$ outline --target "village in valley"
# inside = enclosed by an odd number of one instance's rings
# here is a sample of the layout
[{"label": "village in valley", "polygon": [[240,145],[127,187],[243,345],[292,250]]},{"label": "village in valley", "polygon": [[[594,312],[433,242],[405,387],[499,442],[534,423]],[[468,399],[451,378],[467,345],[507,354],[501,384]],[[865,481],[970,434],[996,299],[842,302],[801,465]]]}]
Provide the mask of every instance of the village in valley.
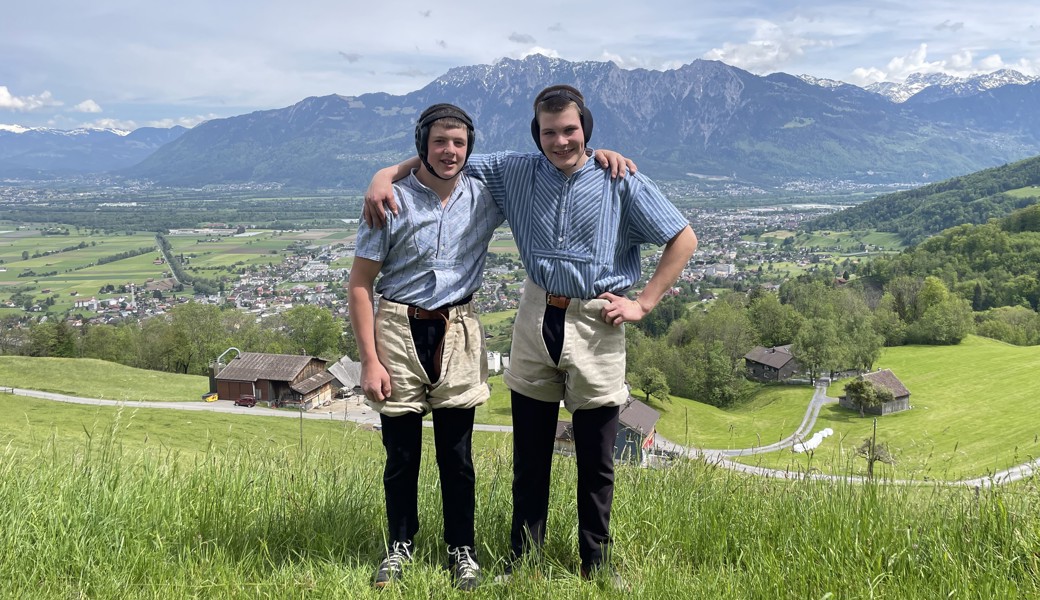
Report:
[{"label": "village in valley", "polygon": [[[188,271],[199,261],[198,252],[179,242],[176,258],[156,249],[152,261],[156,274],[139,281],[117,277],[94,292],[76,291],[69,315],[75,325],[86,323],[113,323],[125,319],[143,319],[166,312],[173,304],[188,301],[232,306],[256,315],[258,320],[303,303],[329,308],[337,316],[346,317],[345,287],[354,250],[351,234],[334,236],[340,241],[328,242],[315,230],[279,232],[287,240],[282,250],[265,261],[225,269],[223,289],[210,294],[187,294],[167,265],[169,260],[181,260]],[[699,240],[699,249],[680,279],[703,300],[711,300],[714,289],[758,285],[775,288],[786,278],[823,265],[829,268],[843,260],[856,260],[868,254],[895,250],[863,243],[847,233],[813,246],[793,243],[798,226],[810,218],[836,210],[834,205],[788,205],[768,207],[715,210],[705,209],[687,210]],[[523,270],[509,231],[505,226],[495,236],[485,267],[485,281],[475,297],[479,310],[486,313],[516,309]],[[269,231],[214,222],[205,227],[169,230],[168,240],[191,240],[200,248],[230,247],[246,239],[272,235]],[[48,313],[47,295],[54,293],[42,278],[34,301],[23,306],[9,296],[0,296],[0,305],[9,309],[23,308],[29,314]],[[644,272],[651,272],[660,253],[652,250],[645,254]],[[15,261],[0,266],[7,273],[21,269]],[[345,226],[353,232],[357,221],[350,218]],[[835,268],[839,277],[845,269]]]}]

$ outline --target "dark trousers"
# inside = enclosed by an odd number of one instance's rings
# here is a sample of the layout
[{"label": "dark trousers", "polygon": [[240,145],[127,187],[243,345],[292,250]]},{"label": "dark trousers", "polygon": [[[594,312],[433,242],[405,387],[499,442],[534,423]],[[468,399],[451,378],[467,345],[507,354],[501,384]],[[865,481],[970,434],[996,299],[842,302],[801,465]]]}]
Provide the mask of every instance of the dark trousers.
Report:
[{"label": "dark trousers", "polygon": [[[444,540],[450,546],[475,546],[474,520],[475,508],[475,476],[472,458],[472,435],[475,409],[444,409],[433,410],[435,448],[441,486],[444,526]],[[418,507],[418,483],[422,444],[422,416],[416,413],[393,417],[380,415],[383,444],[387,455],[383,479],[388,525],[389,541],[412,541],[419,530]],[[434,353],[444,335],[444,322],[430,321],[412,321],[412,333],[421,363],[432,381],[439,379]]]},{"label": "dark trousers", "polygon": [[[519,556],[544,543],[550,491],[552,459],[559,408],[559,404],[530,398],[514,391],[511,395],[513,430],[513,512],[511,532],[511,548],[514,555]],[[614,489],[614,470],[613,453],[618,427],[619,407],[603,407],[594,409],[574,411],[572,422],[578,470],[577,492],[579,555],[583,566],[591,567],[606,561],[610,547],[609,522]],[[558,362],[563,342],[563,310],[548,306],[542,332],[550,354]]]}]

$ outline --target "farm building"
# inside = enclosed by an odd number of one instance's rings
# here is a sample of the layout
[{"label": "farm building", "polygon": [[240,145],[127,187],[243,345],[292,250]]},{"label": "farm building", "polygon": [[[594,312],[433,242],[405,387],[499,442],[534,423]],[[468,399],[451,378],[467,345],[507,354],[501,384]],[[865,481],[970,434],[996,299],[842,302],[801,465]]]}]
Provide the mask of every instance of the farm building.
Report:
[{"label": "farm building", "polygon": [[[629,397],[628,401],[620,407],[618,431],[615,443],[614,454],[615,460],[642,463],[646,452],[654,443],[656,432],[656,424],[659,418],[658,412],[639,400]],[[554,450],[557,454],[573,455],[575,451],[572,423],[558,420],[556,431]]]},{"label": "farm building", "polygon": [[313,356],[254,353],[242,352],[225,365],[217,364],[214,368],[215,387],[220,399],[233,400],[244,394],[251,394],[260,402],[265,402],[272,406],[301,406],[306,410],[331,400],[333,375],[326,370],[326,361]]},{"label": "farm building", "polygon": [[656,432],[656,424],[660,416],[658,412],[646,404],[629,396],[628,402],[622,406],[619,416],[619,427],[618,434],[615,444],[615,460],[624,460],[639,463],[643,462],[644,454],[654,443]]},{"label": "farm building", "polygon": [[361,375],[361,363],[352,360],[349,356],[345,356],[328,367],[329,372],[336,378],[333,384],[338,387],[337,392],[339,396],[344,397],[351,395],[363,395],[360,387]]},{"label": "farm building", "polygon": [[757,346],[745,355],[745,367],[748,378],[758,381],[767,382],[776,382],[783,381],[789,378],[799,370],[800,366],[791,353],[791,345],[783,345],[769,348]]},{"label": "farm building", "polygon": [[[892,393],[894,400],[875,407],[864,407],[863,412],[867,414],[884,415],[911,409],[909,401],[910,392],[890,369],[879,369],[862,375],[857,378],[871,383],[875,386],[887,390]],[[844,394],[838,397],[840,406],[853,410],[860,411],[859,407]]]}]

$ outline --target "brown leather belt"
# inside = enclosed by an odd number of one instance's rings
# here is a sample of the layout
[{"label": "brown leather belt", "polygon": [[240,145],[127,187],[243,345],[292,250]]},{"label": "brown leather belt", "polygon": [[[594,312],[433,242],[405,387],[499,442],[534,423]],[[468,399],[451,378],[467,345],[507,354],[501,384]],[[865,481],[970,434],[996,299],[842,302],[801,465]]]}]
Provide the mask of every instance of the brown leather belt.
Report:
[{"label": "brown leather belt", "polygon": [[428,320],[437,319],[450,320],[450,308],[444,308],[429,310],[413,306],[409,306],[407,310],[407,317],[422,320]]},{"label": "brown leather belt", "polygon": [[546,293],[546,303],[547,305],[562,309],[567,309],[571,300],[569,297],[553,295],[553,294]]}]

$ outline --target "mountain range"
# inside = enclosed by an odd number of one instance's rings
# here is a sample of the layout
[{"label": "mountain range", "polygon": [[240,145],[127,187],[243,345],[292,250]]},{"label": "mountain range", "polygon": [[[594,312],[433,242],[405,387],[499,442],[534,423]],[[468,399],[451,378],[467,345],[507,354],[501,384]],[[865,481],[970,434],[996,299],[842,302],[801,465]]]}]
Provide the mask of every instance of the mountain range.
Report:
[{"label": "mountain range", "polygon": [[131,131],[111,129],[87,129],[61,130],[42,128],[25,128],[0,125],[0,176],[11,178],[47,178],[84,173],[108,172],[129,167],[141,162],[163,145],[176,139],[189,130],[183,127],[159,128],[144,127]]},{"label": "mountain range", "polygon": [[109,154],[97,153],[92,164],[83,153],[10,152],[13,134],[0,131],[0,176],[12,168],[88,170],[100,168],[170,186],[275,181],[292,187],[362,189],[375,169],[413,155],[413,122],[424,107],[437,102],[454,102],[472,114],[477,126],[476,151],[536,151],[529,132],[533,96],[546,85],[565,82],[581,89],[596,122],[590,146],[616,149],[635,159],[646,174],[662,180],[728,179],[770,186],[805,179],[850,180],[866,184],[923,183],[963,174],[1040,154],[1040,81],[1009,70],[963,80],[940,75],[911,77],[902,86],[876,85],[870,90],[843,83],[777,73],[761,77],[717,61],[698,60],[670,71],[625,70],[609,62],[573,62],[537,55],[520,60],[503,59],[494,64],[456,67],[418,91],[398,96],[381,93],[307,98],[291,106],[205,122],[188,131],[170,132],[170,139],[133,163],[125,151],[102,166]]}]

